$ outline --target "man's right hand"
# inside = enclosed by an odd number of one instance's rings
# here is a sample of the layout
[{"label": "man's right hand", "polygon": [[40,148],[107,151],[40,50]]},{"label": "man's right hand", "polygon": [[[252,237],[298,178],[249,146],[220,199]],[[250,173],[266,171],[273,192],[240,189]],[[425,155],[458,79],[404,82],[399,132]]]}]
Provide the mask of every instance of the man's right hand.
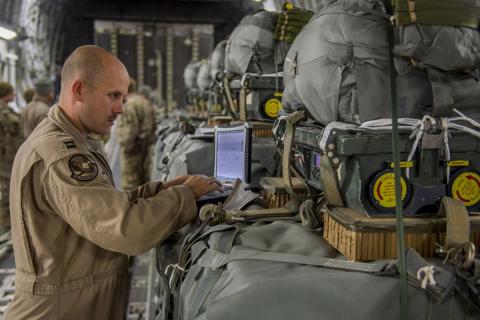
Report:
[{"label": "man's right hand", "polygon": [[189,187],[193,192],[197,200],[201,196],[214,190],[221,191],[221,185],[212,177],[208,177],[197,175],[193,175],[188,178],[183,184]]}]

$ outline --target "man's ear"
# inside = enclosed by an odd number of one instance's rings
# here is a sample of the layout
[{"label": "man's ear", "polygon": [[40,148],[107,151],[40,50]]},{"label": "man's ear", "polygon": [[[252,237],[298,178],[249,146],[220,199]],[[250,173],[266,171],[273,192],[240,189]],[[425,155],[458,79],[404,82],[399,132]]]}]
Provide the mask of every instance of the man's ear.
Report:
[{"label": "man's ear", "polygon": [[72,84],[71,86],[72,94],[75,99],[75,100],[83,102],[86,88],[84,83],[80,80],[75,80]]}]

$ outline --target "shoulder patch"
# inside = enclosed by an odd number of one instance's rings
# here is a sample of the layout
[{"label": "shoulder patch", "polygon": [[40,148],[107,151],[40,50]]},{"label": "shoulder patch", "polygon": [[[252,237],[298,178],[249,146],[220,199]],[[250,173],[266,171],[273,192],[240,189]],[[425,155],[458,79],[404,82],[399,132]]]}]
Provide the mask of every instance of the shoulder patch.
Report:
[{"label": "shoulder patch", "polygon": [[71,177],[79,181],[89,181],[93,179],[97,176],[98,172],[98,168],[95,162],[85,155],[80,154],[76,154],[71,156],[69,162],[69,168],[72,173]]}]

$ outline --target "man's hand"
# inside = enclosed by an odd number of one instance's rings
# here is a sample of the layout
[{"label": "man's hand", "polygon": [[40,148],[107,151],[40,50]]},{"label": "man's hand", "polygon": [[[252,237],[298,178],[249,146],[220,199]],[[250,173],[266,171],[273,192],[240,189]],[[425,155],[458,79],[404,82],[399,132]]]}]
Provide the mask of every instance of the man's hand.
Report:
[{"label": "man's hand", "polygon": [[163,189],[167,189],[170,187],[176,186],[184,183],[190,177],[192,176],[188,175],[184,175],[176,178],[167,182],[163,183]]},{"label": "man's hand", "polygon": [[222,191],[221,186],[213,177],[209,177],[194,175],[189,177],[183,184],[187,186],[192,190],[194,194],[197,199],[203,195],[207,193],[215,190]]}]

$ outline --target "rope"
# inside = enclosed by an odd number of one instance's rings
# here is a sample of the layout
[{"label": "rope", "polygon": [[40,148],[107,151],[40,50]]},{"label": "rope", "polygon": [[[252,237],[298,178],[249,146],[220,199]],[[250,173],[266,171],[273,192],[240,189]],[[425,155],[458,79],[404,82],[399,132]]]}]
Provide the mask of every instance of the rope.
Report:
[{"label": "rope", "polygon": [[316,229],[320,227],[321,222],[317,216],[315,212],[315,203],[312,199],[308,199],[301,203],[301,204],[299,208],[299,212],[301,220],[303,225],[311,229]]},{"label": "rope", "polygon": [[432,265],[428,265],[421,268],[417,271],[417,279],[421,281],[421,288],[425,290],[427,288],[427,284],[431,286],[436,286],[436,282],[434,276],[435,271],[435,267]]},{"label": "rope", "polygon": [[[445,155],[445,159],[447,162],[451,159],[449,143],[449,134],[450,130],[460,131],[474,136],[480,139],[480,123],[466,116],[458,110],[454,108],[453,111],[458,115],[457,117],[441,118],[439,122],[434,118],[430,116],[425,116],[421,119],[403,118],[398,118],[399,130],[413,131],[410,136],[411,139],[415,138],[408,156],[407,161],[411,161],[418,150],[418,146],[424,135],[427,121],[431,123],[432,129],[442,130],[443,140]],[[392,119],[379,119],[364,122],[359,128],[374,131],[384,131],[392,129]],[[446,173],[447,185],[450,177],[450,168],[447,164],[446,169]],[[464,125],[457,123],[460,122],[465,122],[478,129],[476,130]],[[406,174],[407,178],[410,178],[410,168],[406,168]]]}]

